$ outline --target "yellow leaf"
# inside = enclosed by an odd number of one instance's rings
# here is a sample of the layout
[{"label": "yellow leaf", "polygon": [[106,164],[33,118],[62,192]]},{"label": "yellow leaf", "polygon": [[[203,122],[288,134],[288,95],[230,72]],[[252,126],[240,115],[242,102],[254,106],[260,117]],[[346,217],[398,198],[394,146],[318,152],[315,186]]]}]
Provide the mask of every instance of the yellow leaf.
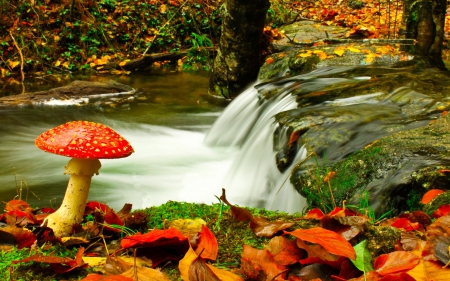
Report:
[{"label": "yellow leaf", "polygon": [[58,35],[54,35],[56,36],[53,36],[54,41],[57,42],[61,39],[60,38]]},{"label": "yellow leaf", "polygon": [[125,66],[127,62],[127,60],[125,60],[121,62],[120,61],[119,66]]},{"label": "yellow leaf", "polygon": [[352,52],[356,53],[360,53],[361,51],[361,50],[352,46],[349,46],[347,49]]},{"label": "yellow leaf", "polygon": [[342,56],[345,52],[345,47],[337,47],[334,51],[334,53],[338,55],[338,56]]},{"label": "yellow leaf", "polygon": [[11,69],[13,69],[21,63],[18,61],[14,61],[8,60],[8,64]]},{"label": "yellow leaf", "polygon": [[62,66],[68,69],[70,65],[71,64],[67,61],[63,63]]},{"label": "yellow leaf", "polygon": [[301,53],[296,56],[298,57],[310,57],[312,55],[311,52],[307,52],[305,53]]},{"label": "yellow leaf", "polygon": [[372,63],[374,60],[376,56],[375,55],[370,53],[371,54],[367,54],[365,60],[366,63]]},{"label": "yellow leaf", "polygon": [[161,13],[165,13],[167,9],[167,6],[164,4],[163,3],[160,7],[160,11]]},{"label": "yellow leaf", "polygon": [[324,52],[319,53],[317,54],[321,60],[323,60],[327,58],[329,56]]},{"label": "yellow leaf", "polygon": [[54,66],[58,67],[61,63],[60,61],[56,61],[54,65]]},{"label": "yellow leaf", "polygon": [[91,63],[90,64],[91,69],[92,68],[96,66],[97,65],[93,62]]},{"label": "yellow leaf", "polygon": [[8,70],[4,69],[6,68],[1,68],[0,66],[1,73],[1,77],[5,77],[8,76],[9,73]]}]

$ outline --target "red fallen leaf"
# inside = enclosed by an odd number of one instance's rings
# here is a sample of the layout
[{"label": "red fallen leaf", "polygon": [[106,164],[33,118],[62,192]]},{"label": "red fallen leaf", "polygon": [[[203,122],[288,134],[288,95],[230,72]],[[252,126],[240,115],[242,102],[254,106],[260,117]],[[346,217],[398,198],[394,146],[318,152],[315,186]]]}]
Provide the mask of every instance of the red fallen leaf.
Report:
[{"label": "red fallen leaf", "polygon": [[[25,228],[14,226],[16,225],[11,225],[1,229],[2,232],[5,232],[11,234],[14,238],[14,239],[17,244],[18,249],[21,249],[27,247],[31,247],[35,242],[37,238],[37,236],[29,230]],[[3,241],[1,242],[5,242],[7,241]]]},{"label": "red fallen leaf", "polygon": [[442,204],[437,210],[433,212],[432,216],[435,218],[439,218],[445,216],[450,213],[450,204]]},{"label": "red fallen leaf", "polygon": [[374,264],[374,268],[376,272],[383,276],[389,274],[410,270],[420,263],[420,258],[410,252],[402,251],[395,251],[387,254],[383,254],[376,258]]},{"label": "red fallen leaf", "polygon": [[334,232],[320,227],[315,228],[307,229],[306,230],[300,229],[295,230],[291,232],[285,232],[305,241],[313,243],[318,244],[324,247],[329,253],[342,256],[347,257],[354,260],[356,257],[355,251],[350,243],[345,240],[342,236]]},{"label": "red fallen leaf", "polygon": [[197,255],[202,257],[203,259],[216,260],[218,253],[218,244],[216,238],[212,232],[204,225],[202,225],[202,230],[198,233],[200,234],[200,238],[196,248],[195,251]]},{"label": "red fallen leaf", "polygon": [[350,260],[346,259],[342,264],[340,269],[339,276],[342,280],[347,280],[353,278],[355,278],[361,275],[361,273]]},{"label": "red fallen leaf", "polygon": [[40,262],[49,264],[56,273],[66,273],[73,270],[77,268],[86,268],[89,266],[81,259],[84,251],[84,247],[80,247],[76,255],[75,259],[58,257],[54,256],[44,256],[41,254],[36,254],[27,258],[21,260],[13,261],[11,262],[14,264],[22,262]]},{"label": "red fallen leaf", "polygon": [[420,228],[420,224],[416,222],[416,223],[411,222],[409,219],[405,218],[397,218],[393,223],[392,221],[391,226],[394,227],[401,229],[403,229],[406,231],[410,231],[417,230]]},{"label": "red fallen leaf", "polygon": [[444,110],[441,114],[441,117],[443,117],[447,115],[448,113],[449,112]]},{"label": "red fallen leaf", "polygon": [[168,246],[172,246],[180,244],[187,244],[187,238],[178,230],[174,228],[168,228],[170,229],[163,230],[155,229],[145,234],[137,234],[123,238],[121,242],[121,246],[123,249],[141,247],[147,247]]},{"label": "red fallen leaf", "polygon": [[17,210],[24,211],[25,209],[30,207],[27,202],[26,202],[22,200],[14,199],[16,200],[10,200],[10,201],[6,203],[5,209],[6,211],[10,211]]},{"label": "red fallen leaf", "polygon": [[174,228],[168,228],[170,229],[162,230],[156,229],[144,234],[138,234],[125,237],[121,242],[122,249],[133,248],[140,248],[137,254],[143,255],[152,260],[152,267],[155,267],[162,262],[169,260],[179,260],[182,255],[188,250],[189,246],[188,239],[178,230]]},{"label": "red fallen leaf", "polygon": [[270,237],[269,238],[273,236],[278,232],[288,228],[295,224],[294,223],[279,221],[270,222],[261,217],[253,217],[250,224],[250,227],[253,233],[254,233],[258,236],[266,237]]},{"label": "red fallen leaf", "polygon": [[55,212],[56,210],[53,208],[47,207],[43,207],[45,208],[41,208],[40,211],[41,213],[50,214]]},{"label": "red fallen leaf", "polygon": [[120,275],[106,275],[108,276],[97,274],[89,274],[84,278],[79,281],[133,281],[136,279]]},{"label": "red fallen leaf", "polygon": [[438,172],[443,173],[450,173],[450,170],[448,169],[440,169],[442,170],[437,170]]},{"label": "red fallen leaf", "polygon": [[273,237],[265,247],[272,255],[276,263],[280,265],[291,265],[295,263],[302,258],[303,254],[302,250],[298,248],[295,240],[290,240],[285,237],[281,236]]},{"label": "red fallen leaf", "polygon": [[417,281],[416,279],[412,277],[408,274],[404,272],[400,272],[402,273],[393,274],[389,274],[384,276],[379,280],[382,281]]},{"label": "red fallen leaf", "polygon": [[261,250],[255,249],[248,245],[244,245],[243,254],[242,252],[241,269],[242,273],[250,279],[255,280],[262,280],[258,277],[265,276],[265,280],[284,281],[288,268],[285,266],[277,264],[274,259],[270,252],[266,249]]},{"label": "red fallen leaf", "polygon": [[114,224],[123,226],[124,224],[123,222],[114,211],[114,210],[109,207],[108,205],[101,203],[97,201],[91,201],[86,204],[85,213],[85,215],[91,214],[97,210],[99,210],[104,213],[104,219],[106,223],[110,224]]},{"label": "red fallen leaf", "polygon": [[38,222],[34,215],[29,208],[24,211],[18,210],[11,210],[4,214],[7,223],[11,225],[15,225],[24,226],[28,224],[37,224]]},{"label": "red fallen leaf", "polygon": [[443,193],[444,193],[444,191],[439,189],[434,189],[430,190],[423,195],[421,202],[423,204],[427,204],[432,201],[435,197]]},{"label": "red fallen leaf", "polygon": [[323,212],[319,209],[318,208],[314,208],[308,212],[304,217],[306,219],[315,219],[319,220],[324,217],[324,216]]},{"label": "red fallen leaf", "polygon": [[290,136],[289,140],[287,144],[288,146],[296,142],[297,142],[298,139],[301,135],[302,131],[298,130],[300,131],[294,131]]},{"label": "red fallen leaf", "polygon": [[327,214],[327,215],[332,216],[338,216],[342,217],[347,216],[355,216],[359,215],[355,212],[349,209],[344,209],[339,207],[335,207],[332,211]]}]

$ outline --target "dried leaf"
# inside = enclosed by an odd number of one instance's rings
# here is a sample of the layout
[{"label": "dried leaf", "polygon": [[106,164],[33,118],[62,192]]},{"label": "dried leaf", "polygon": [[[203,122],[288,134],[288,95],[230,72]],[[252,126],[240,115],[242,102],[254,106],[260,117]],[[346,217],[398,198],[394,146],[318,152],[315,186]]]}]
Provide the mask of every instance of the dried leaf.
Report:
[{"label": "dried leaf", "polygon": [[412,253],[404,251],[395,251],[390,253],[381,255],[375,260],[374,265],[375,271],[384,276],[385,275],[399,272],[409,270],[413,268],[419,264],[420,260],[417,256]]},{"label": "dried leaf", "polygon": [[251,221],[253,217],[251,213],[247,210],[246,209],[235,206],[228,202],[228,201],[226,198],[225,189],[222,189],[222,194],[220,198],[221,200],[231,208],[232,214],[234,218],[240,221],[246,222],[247,221]]},{"label": "dried leaf", "polygon": [[279,221],[270,222],[261,217],[253,217],[251,221],[250,226],[251,230],[258,236],[267,237],[271,237],[277,233],[278,232],[286,229],[294,225],[294,223]]},{"label": "dried leaf", "polygon": [[22,200],[14,199],[16,200],[11,200],[6,203],[5,209],[6,211],[10,211],[17,210],[24,211],[28,208],[30,207],[27,202],[26,202]]},{"label": "dried leaf", "polygon": [[259,277],[264,276],[265,280],[284,281],[287,271],[287,267],[277,264],[274,259],[270,252],[266,249],[261,250],[255,249],[245,244],[244,246],[241,263],[241,269],[243,273],[249,278],[255,280],[261,280]]},{"label": "dried leaf", "polygon": [[82,256],[84,252],[84,248],[80,247],[76,255],[75,259],[67,258],[63,258],[55,256],[45,256],[41,254],[36,254],[27,258],[21,260],[13,261],[12,264],[23,262],[40,262],[50,264],[50,265],[56,273],[66,273],[73,270],[77,268],[85,268],[89,265],[83,262]]},{"label": "dried leaf", "polygon": [[218,251],[218,244],[216,238],[212,232],[204,225],[202,225],[202,228],[200,233],[199,234],[200,238],[197,246],[195,251],[197,255],[201,256],[204,259],[215,260],[217,259]]},{"label": "dried leaf", "polygon": [[444,193],[444,191],[439,189],[434,189],[430,190],[423,195],[421,202],[423,204],[427,204],[432,201],[435,197],[443,193]]},{"label": "dried leaf", "polygon": [[322,246],[329,252],[332,254],[343,256],[354,260],[356,258],[356,254],[351,244],[346,241],[342,236],[334,232],[320,227],[315,228],[307,229],[308,230],[298,229],[288,233],[304,241],[318,244]]},{"label": "dried leaf", "polygon": [[435,218],[439,218],[445,216],[447,216],[450,212],[450,204],[442,204],[437,210],[433,212],[432,216]]},{"label": "dried leaf", "polygon": [[318,208],[314,208],[308,212],[304,217],[306,219],[315,219],[319,220],[324,217],[324,216],[323,212],[319,209]]},{"label": "dried leaf", "polygon": [[297,262],[301,259],[303,255],[302,250],[298,248],[295,240],[290,240],[283,236],[277,236],[272,238],[269,242],[265,247],[272,255],[276,263],[282,265],[291,265]]}]

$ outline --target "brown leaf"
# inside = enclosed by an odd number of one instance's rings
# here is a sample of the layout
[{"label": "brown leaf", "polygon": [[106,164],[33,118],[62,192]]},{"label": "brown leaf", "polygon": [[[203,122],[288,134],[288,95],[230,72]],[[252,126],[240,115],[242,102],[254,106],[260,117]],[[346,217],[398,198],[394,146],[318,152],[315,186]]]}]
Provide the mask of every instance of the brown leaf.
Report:
[{"label": "brown leaf", "polygon": [[228,201],[226,198],[225,189],[222,189],[222,194],[220,198],[223,202],[229,206],[230,206],[232,213],[233,217],[238,220],[243,222],[250,221],[253,217],[251,213],[247,210],[243,208],[235,206],[228,202]]},{"label": "brown leaf", "polygon": [[208,267],[206,263],[202,258],[198,257],[197,257],[189,267],[188,274],[189,281],[221,281],[217,275]]},{"label": "brown leaf", "polygon": [[50,264],[50,265],[56,273],[66,273],[73,270],[77,268],[84,268],[88,267],[88,264],[84,263],[82,259],[82,256],[84,252],[84,248],[80,247],[76,255],[75,259],[58,257],[56,256],[44,256],[41,254],[36,254],[27,258],[21,260],[13,261],[12,264],[23,262],[40,262]]},{"label": "brown leaf", "polygon": [[[125,272],[120,275],[127,278],[128,278],[132,280],[145,281],[170,281],[170,279],[163,273],[159,270],[150,268],[142,267],[137,266],[136,268],[131,268]],[[135,278],[135,274],[137,274],[137,279]]]},{"label": "brown leaf", "polygon": [[[14,225],[10,225],[1,229],[2,234],[3,233],[8,233],[13,236],[15,241],[17,244],[18,249],[21,249],[25,247],[31,247],[35,242],[37,238],[37,237],[34,233],[27,229],[26,228],[18,227]],[[1,240],[2,243],[4,243],[8,240],[4,239],[6,240]]]},{"label": "brown leaf", "polygon": [[308,212],[304,217],[306,219],[315,219],[319,220],[324,217],[324,213],[319,209],[318,208],[314,208]]},{"label": "brown leaf", "polygon": [[298,248],[295,240],[290,240],[283,236],[277,236],[272,238],[269,242],[265,247],[272,255],[276,263],[282,265],[291,265],[297,262],[302,258],[303,254],[302,250]]},{"label": "brown leaf", "polygon": [[330,231],[320,227],[315,228],[307,229],[308,230],[298,229],[288,233],[304,241],[318,244],[322,246],[329,252],[332,254],[343,256],[354,260],[356,258],[356,254],[351,244],[346,241],[342,236],[332,231]]},{"label": "brown leaf", "polygon": [[251,221],[250,226],[251,230],[258,236],[267,237],[271,237],[277,233],[278,232],[288,228],[295,224],[294,223],[279,221],[270,222],[261,217],[253,217]]},{"label": "brown leaf", "polygon": [[270,252],[266,249],[261,250],[255,249],[245,244],[244,246],[241,263],[241,270],[248,278],[256,280],[267,281],[271,280],[278,281],[284,281],[288,268],[285,266],[277,264],[274,259]]}]

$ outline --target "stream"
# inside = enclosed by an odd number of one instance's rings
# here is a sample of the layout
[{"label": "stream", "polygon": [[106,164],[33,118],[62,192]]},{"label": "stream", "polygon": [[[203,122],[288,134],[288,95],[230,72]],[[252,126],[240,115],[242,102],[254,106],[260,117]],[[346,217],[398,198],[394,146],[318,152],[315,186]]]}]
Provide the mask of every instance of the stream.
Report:
[{"label": "stream", "polygon": [[[406,70],[395,70],[358,67],[326,67],[298,76],[272,79],[250,87],[225,108],[206,103],[202,97],[207,93],[208,76],[185,73],[167,73],[163,75],[121,77],[116,81],[133,87],[136,91],[118,96],[102,96],[93,98],[85,105],[40,105],[22,107],[0,107],[0,200],[7,201],[18,196],[35,206],[59,206],[69,177],[62,174],[68,158],[43,152],[34,146],[34,140],[39,134],[63,123],[74,120],[84,120],[102,123],[111,127],[127,139],[136,151],[128,158],[102,160],[100,175],[93,177],[89,199],[106,203],[115,209],[119,209],[126,203],[132,203],[135,209],[161,205],[170,200],[203,203],[217,203],[224,187],[227,192],[227,198],[233,204],[291,212],[300,212],[307,206],[306,201],[295,189],[288,179],[293,166],[303,161],[309,152],[314,151],[329,163],[338,161],[383,137],[400,131],[424,126],[448,109],[450,102],[443,87],[449,87],[448,79],[442,79],[439,73],[427,72],[412,74]],[[301,133],[292,143],[290,136],[295,130]]]}]

